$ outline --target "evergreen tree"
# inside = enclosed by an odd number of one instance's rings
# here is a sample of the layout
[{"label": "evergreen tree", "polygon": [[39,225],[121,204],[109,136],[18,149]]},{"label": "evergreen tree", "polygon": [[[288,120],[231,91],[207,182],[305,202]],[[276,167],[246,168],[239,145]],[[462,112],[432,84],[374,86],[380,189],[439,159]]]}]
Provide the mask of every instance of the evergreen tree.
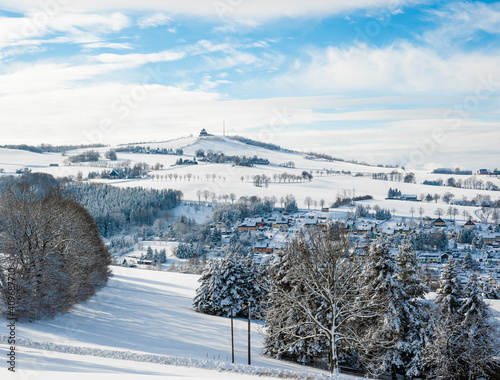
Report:
[{"label": "evergreen tree", "polygon": [[462,263],[462,267],[461,265],[462,270],[468,270],[475,271],[480,269],[480,267],[479,263],[475,260],[473,260],[470,252],[467,252]]},{"label": "evergreen tree", "polygon": [[222,236],[220,230],[219,230],[216,228],[214,228],[211,235],[211,243],[215,244],[216,245],[220,244],[222,240]]},{"label": "evergreen tree", "polygon": [[492,359],[497,355],[500,345],[496,336],[494,328],[489,323],[490,314],[488,306],[485,303],[482,294],[481,284],[476,274],[473,274],[470,279],[465,288],[463,305],[459,311],[463,319],[460,326],[464,351],[459,360],[465,378],[469,379],[488,376],[488,371],[499,365]]},{"label": "evergreen tree", "polygon": [[193,301],[194,308],[198,311],[207,314],[214,314],[213,301],[213,296],[215,285],[215,280],[219,277],[220,269],[219,260],[213,259],[208,261],[203,270],[201,276],[198,280],[201,285],[197,288],[195,297]]},{"label": "evergreen tree", "polygon": [[435,302],[445,318],[453,319],[456,318],[458,310],[461,308],[462,304],[463,289],[460,280],[458,279],[457,264],[455,260],[450,260],[448,263],[443,265],[440,277],[440,285],[437,291],[437,295]]},{"label": "evergreen tree", "polygon": [[146,260],[153,260],[153,257],[154,253],[151,247],[152,246],[148,246],[145,257]]},{"label": "evergreen tree", "polygon": [[429,289],[423,284],[421,279],[418,275],[419,264],[417,260],[416,255],[409,244],[405,244],[399,250],[397,256],[397,279],[402,285],[404,293],[397,304],[399,311],[399,319],[402,321],[397,346],[402,364],[398,369],[403,374],[408,377],[421,375],[424,370],[423,365],[423,350],[426,338],[423,334],[426,322],[428,318],[427,311],[424,306],[419,300],[424,298]]},{"label": "evergreen tree", "polygon": [[203,272],[199,281],[201,284],[197,291],[194,301],[194,308],[204,313],[228,317],[231,315],[231,306],[232,308],[233,316],[247,316],[249,301],[251,305],[251,312],[254,317],[261,317],[260,304],[264,294],[264,289],[260,287],[257,280],[258,274],[256,273],[258,269],[249,257],[245,259],[233,253],[229,253],[223,259],[216,263],[215,260],[210,260]]},{"label": "evergreen tree", "polygon": [[166,256],[166,251],[167,250],[164,249],[160,250],[159,255],[159,259],[160,263],[166,263],[167,259]]},{"label": "evergreen tree", "polygon": [[362,359],[371,372],[380,373],[389,371],[395,376],[399,369],[404,367],[402,355],[402,350],[405,342],[402,341],[403,325],[402,317],[407,317],[404,307],[408,306],[404,304],[406,296],[402,283],[398,281],[395,265],[386,246],[376,244],[370,249],[368,263],[363,274],[364,287],[361,295],[364,300],[384,300],[379,314],[361,326],[367,341],[366,351],[363,355]]}]

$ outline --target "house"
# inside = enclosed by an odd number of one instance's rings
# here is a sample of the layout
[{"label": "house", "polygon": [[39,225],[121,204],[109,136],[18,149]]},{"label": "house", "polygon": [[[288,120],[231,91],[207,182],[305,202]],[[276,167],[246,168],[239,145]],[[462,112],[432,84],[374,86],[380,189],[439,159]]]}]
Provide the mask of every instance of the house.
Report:
[{"label": "house", "polygon": [[410,235],[412,231],[411,231],[410,227],[406,225],[401,225],[403,226],[398,226],[394,229],[394,233],[400,235]]},{"label": "house", "polygon": [[253,248],[253,252],[256,253],[265,253],[270,254],[274,252],[274,248],[273,247],[269,247],[269,243],[264,241],[260,242],[256,242]]},{"label": "house", "polygon": [[477,171],[477,175],[488,175],[491,173],[487,170],[489,169],[480,169]]},{"label": "house", "polygon": [[329,208],[327,207],[323,207],[321,211],[321,212],[326,213],[330,212],[329,211]]},{"label": "house", "polygon": [[418,261],[423,264],[431,263],[435,263],[438,264],[442,262],[442,259],[440,254],[436,252],[427,252],[425,253],[421,253],[417,258]]},{"label": "house", "polygon": [[282,231],[287,231],[289,227],[290,223],[288,218],[277,218],[277,220],[272,223],[272,227],[280,229]]},{"label": "house", "polygon": [[418,201],[418,198],[416,194],[403,194],[400,199],[402,200],[413,201]]},{"label": "house", "polygon": [[113,169],[109,175],[109,178],[112,179],[117,179],[119,178],[119,174],[114,170]]},{"label": "house", "polygon": [[372,226],[368,224],[362,224],[355,226],[355,232],[359,234],[363,234],[364,235],[369,233],[372,232]]},{"label": "house", "polygon": [[471,220],[469,220],[464,224],[464,228],[467,228],[472,229],[476,227],[475,223]]},{"label": "house", "polygon": [[243,222],[238,225],[238,230],[241,231],[253,231],[257,230],[258,226],[256,221],[251,219],[245,219]]},{"label": "house", "polygon": [[433,225],[436,227],[446,227],[446,222],[440,217],[435,220],[434,219]]},{"label": "house", "polygon": [[499,247],[500,245],[500,234],[484,234],[483,237],[484,243],[487,245],[494,247]]}]

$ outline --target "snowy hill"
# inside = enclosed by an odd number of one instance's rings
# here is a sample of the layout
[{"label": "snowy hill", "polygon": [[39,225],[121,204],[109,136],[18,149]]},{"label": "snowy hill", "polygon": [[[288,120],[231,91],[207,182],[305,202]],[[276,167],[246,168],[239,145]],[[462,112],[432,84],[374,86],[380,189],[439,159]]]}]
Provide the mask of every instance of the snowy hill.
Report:
[{"label": "snowy hill", "polygon": [[[303,154],[273,150],[247,144],[225,136],[196,137],[191,136],[183,138],[161,142],[134,144],[129,145],[153,149],[182,149],[184,154],[180,157],[175,155],[117,152],[118,161],[110,161],[104,158],[106,151],[124,146],[97,148],[102,158],[97,162],[90,162],[68,165],[64,163],[68,157],[89,149],[83,149],[66,152],[67,157],[60,154],[41,154],[0,148],[0,167],[8,175],[19,169],[26,168],[36,172],[45,172],[57,176],[75,176],[80,172],[85,179],[90,172],[101,172],[128,163],[131,167],[137,163],[145,163],[151,166],[158,164],[163,166],[161,170],[150,171],[148,176],[141,178],[117,180],[96,179],[92,181],[108,183],[119,187],[170,188],[182,191],[186,200],[198,200],[198,192],[207,190],[221,197],[225,194],[233,193],[237,196],[275,196],[278,200],[287,194],[293,194],[297,200],[299,207],[306,207],[304,200],[308,196],[318,203],[322,198],[327,206],[334,202],[338,192],[355,189],[355,195],[372,195],[374,200],[364,202],[372,207],[376,205],[396,211],[396,216],[411,217],[410,209],[423,207],[425,211],[424,216],[434,217],[434,213],[437,208],[445,209],[450,206],[442,202],[404,202],[396,200],[386,200],[388,188],[397,188],[404,194],[437,194],[441,196],[447,192],[452,192],[456,199],[473,198],[478,194],[489,195],[493,201],[499,198],[500,193],[496,191],[425,185],[424,180],[446,180],[451,177],[464,180],[470,176],[435,174],[424,171],[414,171],[416,183],[409,183],[372,179],[372,173],[388,173],[395,171],[404,175],[404,170],[343,162],[308,159]],[[255,156],[269,160],[270,165],[256,165],[252,167],[235,166],[230,163],[221,164],[202,162],[197,165],[174,165],[179,158],[193,160],[198,149],[208,152],[221,152],[225,154],[251,157]],[[285,172],[299,177],[305,170],[313,175],[312,182],[281,182],[275,177]],[[253,175],[265,175],[272,179],[268,187],[255,187],[252,182]],[[460,220],[464,210],[474,216],[478,208],[467,206],[457,206]],[[489,181],[500,187],[500,179],[493,177],[483,178],[483,182]],[[279,165],[292,161],[296,168],[283,167]],[[326,170],[334,171],[336,175],[326,175]],[[49,166],[56,163],[60,166]]]}]

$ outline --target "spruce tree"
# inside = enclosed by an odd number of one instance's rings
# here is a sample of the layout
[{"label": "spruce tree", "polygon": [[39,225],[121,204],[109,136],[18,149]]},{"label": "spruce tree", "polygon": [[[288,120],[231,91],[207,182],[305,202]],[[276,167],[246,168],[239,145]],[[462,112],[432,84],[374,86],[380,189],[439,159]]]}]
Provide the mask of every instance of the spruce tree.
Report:
[{"label": "spruce tree", "polygon": [[402,364],[398,369],[406,376],[419,376],[424,371],[422,357],[426,337],[423,333],[428,316],[427,311],[421,301],[429,290],[422,282],[418,274],[419,265],[415,253],[409,244],[405,244],[399,250],[397,256],[397,279],[402,285],[404,293],[397,304],[399,311],[399,318],[402,322],[399,334],[399,339],[397,346]]},{"label": "spruce tree", "polygon": [[479,263],[475,260],[472,259],[472,256],[470,252],[467,252],[462,263],[462,267],[461,265],[462,270],[472,270],[474,271],[480,269],[480,267]]},{"label": "spruce tree", "polygon": [[457,264],[455,260],[450,260],[448,263],[443,265],[442,271],[440,277],[440,285],[437,291],[437,296],[435,302],[438,306],[439,309],[443,314],[445,318],[453,319],[456,318],[458,310],[461,308],[462,304],[463,289],[460,280],[458,279]]},{"label": "spruce tree", "polygon": [[264,288],[259,285],[258,278],[260,274],[259,268],[254,264],[250,257],[244,258],[236,254],[229,253],[221,260],[210,260],[205,267],[199,280],[201,284],[197,290],[194,302],[195,309],[204,313],[228,317],[231,316],[231,307],[233,316],[248,316],[248,303],[251,303],[251,314],[256,318],[261,317],[260,304],[264,296]]},{"label": "spruce tree", "polygon": [[380,307],[380,313],[362,326],[367,342],[366,351],[363,355],[363,360],[371,372],[378,373],[389,371],[394,375],[404,366],[402,355],[402,344],[401,337],[403,330],[403,323],[407,322],[401,318],[406,316],[404,303],[406,296],[402,283],[398,281],[395,265],[390,255],[388,248],[383,245],[376,244],[369,251],[369,259],[363,275],[365,286],[362,292],[362,298],[366,300],[384,300]]},{"label": "spruce tree", "polygon": [[201,285],[197,288],[195,297],[193,303],[195,310],[207,314],[215,314],[213,304],[213,299],[214,285],[216,278],[218,278],[220,270],[219,260],[212,259],[208,261],[203,270],[201,276],[198,280]]},{"label": "spruce tree", "polygon": [[487,377],[491,370],[499,365],[494,360],[494,356],[496,356],[500,347],[495,330],[491,325],[489,321],[490,315],[489,309],[483,299],[481,285],[477,275],[473,274],[470,278],[465,288],[463,305],[459,311],[462,321],[459,327],[462,337],[462,350],[459,362],[465,378],[469,379],[481,377]]}]

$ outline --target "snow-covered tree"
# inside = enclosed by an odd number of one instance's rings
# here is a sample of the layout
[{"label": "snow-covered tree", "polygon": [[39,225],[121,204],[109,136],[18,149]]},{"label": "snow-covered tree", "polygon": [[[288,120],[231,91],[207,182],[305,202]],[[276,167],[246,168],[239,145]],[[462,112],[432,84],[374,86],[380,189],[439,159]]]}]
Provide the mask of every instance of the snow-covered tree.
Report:
[{"label": "snow-covered tree", "polygon": [[380,305],[379,314],[361,324],[359,327],[365,336],[367,342],[365,352],[361,352],[362,360],[370,371],[377,373],[389,371],[395,376],[399,368],[403,368],[402,350],[405,342],[402,341],[403,323],[409,322],[401,318],[407,317],[405,307],[406,296],[403,285],[397,278],[396,267],[390,255],[388,248],[377,244],[370,249],[368,256],[368,262],[363,271],[363,280],[364,286],[361,292],[361,299],[377,302],[384,301]]},{"label": "snow-covered tree", "polygon": [[[429,369],[429,379],[448,379],[452,377],[459,380],[468,380],[483,377],[487,377],[498,364],[493,360],[500,347],[494,330],[489,322],[489,312],[481,294],[482,290],[477,275],[473,274],[470,279],[463,293],[464,298],[460,307],[456,312],[453,318],[445,316],[437,321],[431,341],[427,348],[426,359]],[[448,310],[442,309],[444,313]]]},{"label": "snow-covered tree", "polygon": [[248,312],[248,305],[250,302],[251,308],[251,314],[255,317],[260,317],[261,313],[260,305],[264,294],[264,288],[259,285],[260,272],[261,268],[256,265],[250,257],[244,258],[236,254],[229,253],[221,260],[210,260],[203,271],[199,281],[201,284],[196,293],[194,300],[194,306],[196,310],[204,313],[228,317],[231,316],[231,307],[233,316],[246,316]]},{"label": "snow-covered tree", "polygon": [[193,303],[196,310],[203,313],[208,314],[213,314],[213,294],[215,286],[215,282],[218,278],[220,273],[220,260],[209,260],[206,264],[200,277],[198,281],[201,285],[197,288],[195,297]]},{"label": "snow-covered tree", "polygon": [[475,260],[473,260],[470,252],[467,252],[463,260],[461,268],[463,270],[468,270],[475,271],[480,269],[480,267],[479,263]]},{"label": "snow-covered tree", "polygon": [[270,356],[292,360],[302,363],[310,363],[314,358],[323,356],[328,349],[314,334],[314,326],[301,321],[301,314],[297,307],[290,305],[286,313],[281,306],[283,299],[281,293],[286,292],[291,295],[298,294],[304,290],[291,271],[293,263],[290,259],[291,250],[278,250],[268,268],[268,275],[269,293],[265,308],[266,334],[264,338],[264,353]]},{"label": "snow-covered tree", "polygon": [[[100,239],[96,224],[88,211],[77,202],[66,197],[53,177],[49,175],[37,173],[25,175],[8,183],[2,190],[0,197],[0,290],[4,302],[9,298],[8,271],[14,269],[9,275],[15,278],[17,298],[22,301],[16,305],[17,318],[32,320],[52,316],[58,313],[66,312],[76,303],[85,301],[93,295],[95,291],[105,285],[109,277],[108,266],[111,262],[109,251]],[[5,311],[0,307],[0,313]]]},{"label": "snow-covered tree", "polygon": [[462,304],[463,289],[457,273],[457,264],[455,260],[449,260],[449,262],[443,265],[440,277],[440,284],[437,292],[437,296],[435,302],[445,318],[453,319],[457,317],[457,311],[461,308]]},{"label": "snow-covered tree", "polygon": [[399,319],[402,321],[399,336],[399,340],[397,346],[402,364],[398,369],[402,374],[409,377],[421,375],[424,369],[422,360],[425,337],[423,333],[428,317],[428,312],[421,300],[425,298],[425,294],[429,291],[428,287],[422,283],[422,280],[418,274],[419,266],[415,252],[409,243],[405,243],[399,250],[396,257],[397,263],[397,270],[396,277],[401,284],[404,291],[403,297],[396,304],[399,309]]},{"label": "snow-covered tree", "polygon": [[148,246],[145,257],[146,260],[153,260],[153,257],[154,253],[151,247],[152,246]]},{"label": "snow-covered tree", "polygon": [[[495,287],[491,286],[490,281],[489,279],[485,280],[481,280],[481,286],[483,297],[486,299],[500,299],[500,292],[498,288],[499,287]],[[490,277],[491,279],[491,274]]]},{"label": "snow-covered tree", "polygon": [[[286,265],[280,264],[287,268],[285,276],[269,273],[269,302],[265,314],[266,323],[268,327],[266,334],[266,349],[275,356],[284,355],[291,349],[300,350],[305,355],[314,350],[321,351],[321,346],[327,347],[327,353],[332,373],[338,374],[339,355],[344,347],[364,347],[360,337],[352,324],[354,318],[362,319],[374,316],[374,302],[364,302],[357,299],[360,289],[360,276],[363,265],[363,261],[350,246],[348,235],[337,228],[325,232],[318,230],[310,230],[307,236],[298,235],[285,247]],[[314,343],[312,348],[308,343]]]}]

